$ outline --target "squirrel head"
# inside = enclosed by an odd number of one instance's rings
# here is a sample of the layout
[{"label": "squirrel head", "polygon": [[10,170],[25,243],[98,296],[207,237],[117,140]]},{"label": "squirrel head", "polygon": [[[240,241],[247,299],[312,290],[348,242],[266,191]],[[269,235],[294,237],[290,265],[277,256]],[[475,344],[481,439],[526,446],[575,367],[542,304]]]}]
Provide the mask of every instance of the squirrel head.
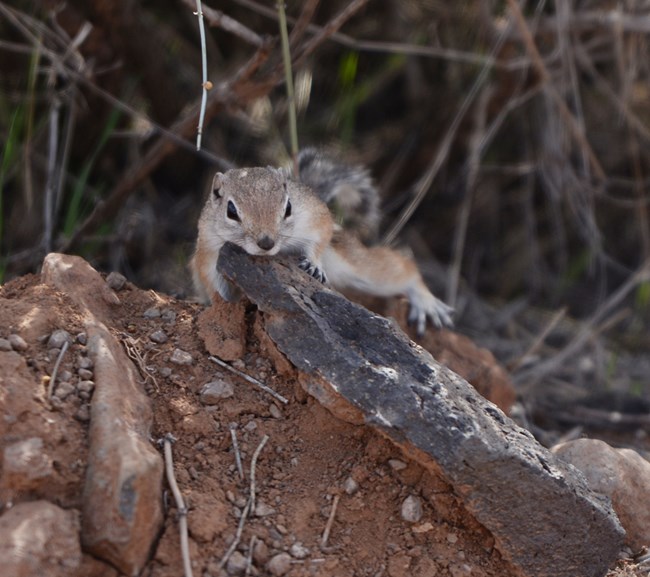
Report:
[{"label": "squirrel head", "polygon": [[246,168],[230,170],[224,173],[217,173],[213,180],[209,203],[211,216],[218,230],[214,231],[222,240],[233,242],[252,255],[274,255],[283,249],[285,239],[291,236],[294,224],[294,215],[291,200],[291,193],[295,183],[289,181],[281,171],[271,168]]}]

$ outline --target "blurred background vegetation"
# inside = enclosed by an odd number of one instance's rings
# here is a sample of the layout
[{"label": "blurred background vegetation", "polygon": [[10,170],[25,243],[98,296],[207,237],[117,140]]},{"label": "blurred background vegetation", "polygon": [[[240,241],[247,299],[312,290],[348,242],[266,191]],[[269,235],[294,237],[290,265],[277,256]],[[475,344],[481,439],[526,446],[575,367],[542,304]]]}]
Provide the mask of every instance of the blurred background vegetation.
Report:
[{"label": "blurred background vegetation", "polygon": [[[322,146],[371,169],[383,198],[385,238],[411,247],[436,291],[458,308],[459,328],[493,350],[523,384],[540,381],[576,384],[586,378],[598,391],[624,390],[640,401],[648,396],[650,293],[650,230],[648,212],[650,183],[650,4],[645,0],[464,1],[414,0],[287,1],[300,146]],[[78,252],[100,270],[118,270],[138,285],[186,297],[191,291],[186,269],[207,184],[215,170],[233,166],[285,164],[289,160],[287,106],[276,4],[270,0],[215,0],[205,4],[210,91],[201,153],[194,146],[201,90],[201,56],[195,0],[120,1],[92,0],[0,2],[0,275],[3,280],[37,270],[46,251]]]}]

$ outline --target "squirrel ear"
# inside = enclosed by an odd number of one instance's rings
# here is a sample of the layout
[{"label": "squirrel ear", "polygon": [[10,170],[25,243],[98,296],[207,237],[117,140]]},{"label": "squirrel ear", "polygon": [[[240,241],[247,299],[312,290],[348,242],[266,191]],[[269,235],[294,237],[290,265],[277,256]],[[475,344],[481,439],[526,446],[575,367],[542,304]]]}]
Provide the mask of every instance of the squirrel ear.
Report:
[{"label": "squirrel ear", "polygon": [[213,178],[212,187],[212,194],[217,198],[222,198],[221,188],[222,184],[223,174],[218,171]]}]

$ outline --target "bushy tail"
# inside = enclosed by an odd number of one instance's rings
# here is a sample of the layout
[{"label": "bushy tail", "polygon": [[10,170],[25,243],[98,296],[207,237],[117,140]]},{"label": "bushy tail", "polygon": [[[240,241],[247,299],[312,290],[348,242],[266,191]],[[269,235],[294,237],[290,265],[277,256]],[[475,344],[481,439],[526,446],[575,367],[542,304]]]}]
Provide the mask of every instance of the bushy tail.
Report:
[{"label": "bushy tail", "polygon": [[379,195],[367,168],[361,166],[349,165],[315,148],[305,148],[298,154],[298,180],[310,187],[329,207],[338,223],[352,231],[365,243],[374,243],[378,237],[380,220]]}]

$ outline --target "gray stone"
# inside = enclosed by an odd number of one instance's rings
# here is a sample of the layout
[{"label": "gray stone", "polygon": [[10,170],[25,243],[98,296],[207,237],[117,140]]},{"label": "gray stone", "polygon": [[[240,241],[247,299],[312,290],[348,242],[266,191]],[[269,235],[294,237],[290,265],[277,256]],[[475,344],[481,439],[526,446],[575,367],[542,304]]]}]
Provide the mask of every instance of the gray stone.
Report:
[{"label": "gray stone", "polygon": [[126,278],[121,274],[117,272],[113,271],[113,272],[109,273],[106,278],[106,282],[112,290],[119,291],[123,289],[126,283]]},{"label": "gray stone", "polygon": [[55,394],[59,399],[63,400],[67,398],[71,394],[75,392],[75,386],[70,383],[71,382],[63,381],[56,384],[55,390]]},{"label": "gray stone", "polygon": [[623,541],[623,531],[609,503],[589,489],[581,475],[538,444],[529,432],[517,426],[494,405],[480,396],[465,380],[437,362],[388,321],[347,300],[299,270],[292,262],[250,256],[236,246],[227,243],[221,251],[217,267],[261,309],[265,331],[284,355],[300,370],[299,383],[339,418],[356,424],[369,423],[435,474],[442,474],[462,499],[469,512],[494,535],[500,554],[526,575],[542,577],[602,576],[615,559]]},{"label": "gray stone", "polygon": [[246,569],[247,565],[247,559],[242,553],[238,551],[234,551],[229,558],[226,566],[226,570],[229,575],[243,575]]},{"label": "gray stone", "polygon": [[343,489],[347,495],[351,495],[355,494],[359,490],[359,486],[357,482],[351,477],[347,477],[343,484]]},{"label": "gray stone", "polygon": [[16,334],[10,334],[8,338],[12,348],[16,351],[21,352],[25,351],[28,347],[27,343],[20,335]]},{"label": "gray stone", "polygon": [[85,332],[81,332],[75,336],[78,343],[85,346],[87,343],[87,335]]},{"label": "gray stone", "polygon": [[162,330],[157,330],[149,335],[149,339],[154,342],[159,344],[163,344],[167,342],[168,338],[167,334]]},{"label": "gray stone", "polygon": [[93,362],[91,358],[87,356],[82,355],[78,355],[77,359],[77,363],[78,367],[82,369],[91,370],[93,367]]},{"label": "gray stone", "polygon": [[281,410],[276,405],[272,403],[269,407],[269,411],[272,417],[279,420],[283,418],[283,415]]},{"label": "gray stone", "polygon": [[47,342],[48,349],[61,349],[66,342],[69,344],[72,342],[72,338],[70,334],[66,331],[62,329],[56,329],[50,336]]},{"label": "gray stone", "polygon": [[13,349],[9,340],[4,338],[0,338],[0,351],[9,352],[7,351],[12,351]]},{"label": "gray stone", "polygon": [[95,387],[95,383],[91,380],[84,380],[77,383],[77,389],[80,391],[89,393],[93,391]]},{"label": "gray stone", "polygon": [[188,353],[178,348],[176,348],[173,352],[170,358],[170,362],[179,365],[191,365],[193,361],[192,356]]},{"label": "gray stone", "polygon": [[92,371],[88,369],[80,368],[77,372],[80,379],[84,380],[82,381],[87,381],[92,380],[93,376],[93,372]]},{"label": "gray stone", "polygon": [[289,552],[293,558],[301,560],[305,559],[309,556],[310,552],[308,548],[304,546],[301,542],[297,542],[292,544]]},{"label": "gray stone", "polygon": [[4,512],[0,518],[0,556],[1,561],[0,575],[8,577],[32,577],[36,576],[65,577],[76,575],[82,560],[82,555],[79,540],[79,524],[75,510],[66,511],[47,501],[33,501],[18,504]]},{"label": "gray stone", "polygon": [[286,553],[281,553],[272,557],[267,564],[267,569],[272,575],[276,577],[280,577],[286,574],[291,568],[291,563],[292,559],[290,555]]},{"label": "gray stone", "polygon": [[610,498],[614,509],[626,531],[626,542],[635,552],[650,544],[650,509],[646,506],[650,501],[650,463],[632,449],[616,449],[602,441],[594,439],[577,439],[553,447],[553,452],[579,469],[585,476],[589,485],[593,490]]},{"label": "gray stone", "polygon": [[161,310],[155,307],[152,307],[148,309],[143,313],[143,317],[149,319],[159,318],[161,315]]},{"label": "gray stone", "polygon": [[423,507],[421,499],[418,497],[410,494],[403,502],[401,508],[401,516],[403,520],[412,523],[416,523],[421,520],[423,513]]},{"label": "gray stone", "polygon": [[407,465],[407,464],[400,460],[396,459],[390,459],[388,462],[389,466],[395,471],[400,471],[406,469]]},{"label": "gray stone", "polygon": [[217,404],[222,400],[226,398],[234,396],[234,390],[233,386],[230,382],[223,380],[216,380],[207,383],[201,388],[200,397],[201,402],[206,405],[213,405]]}]

